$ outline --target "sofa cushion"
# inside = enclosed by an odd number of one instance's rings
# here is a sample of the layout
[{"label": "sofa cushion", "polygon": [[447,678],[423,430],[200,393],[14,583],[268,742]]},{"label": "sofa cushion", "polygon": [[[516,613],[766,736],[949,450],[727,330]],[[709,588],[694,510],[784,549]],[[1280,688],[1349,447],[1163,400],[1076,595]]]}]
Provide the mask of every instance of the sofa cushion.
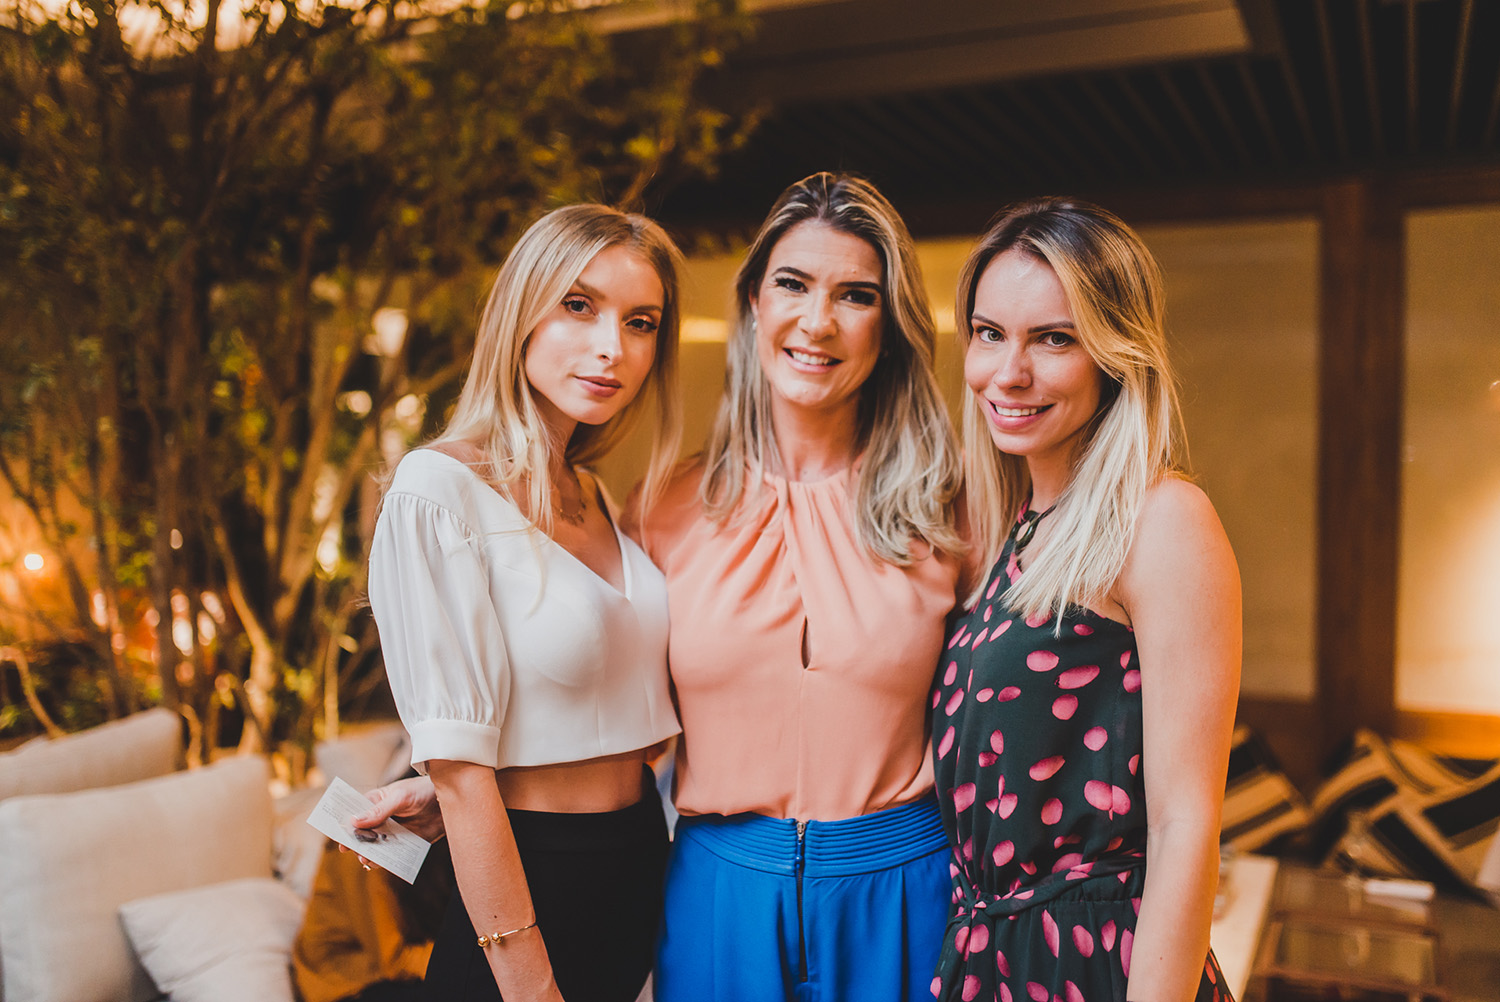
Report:
[{"label": "sofa cushion", "polygon": [[120,906],[120,918],[137,956],[159,990],[174,1002],[293,1002],[294,995],[290,971],[290,951],[303,918],[304,901],[273,878],[257,877],[210,885],[138,899]]},{"label": "sofa cushion", "polygon": [[1240,726],[1233,733],[1222,819],[1221,845],[1244,851],[1262,850],[1283,837],[1302,830],[1311,817],[1307,804],[1281,768],[1265,742],[1248,727]]},{"label": "sofa cushion", "polygon": [[156,994],[124,936],[117,914],[120,905],[142,897],[240,878],[270,876],[271,814],[267,764],[261,758],[229,758],[209,767],[105,789],[13,798],[0,804],[0,946],[6,1002],[145,1002]]},{"label": "sofa cushion", "polygon": [[1398,791],[1369,810],[1351,815],[1349,826],[1334,850],[1334,858],[1342,865],[1370,873],[1427,880],[1450,892],[1481,894],[1480,878],[1485,856],[1500,827],[1500,765],[1466,783],[1423,794],[1409,788]]},{"label": "sofa cushion", "polygon": [[163,708],[149,710],[78,733],[50,740],[32,741],[9,753],[0,754],[0,801],[19,795],[58,793],[118,785],[171,773],[177,768],[181,746],[180,721],[176,713]]},{"label": "sofa cushion", "polygon": [[1313,859],[1324,859],[1335,849],[1347,830],[1351,813],[1371,810],[1400,792],[1410,798],[1418,798],[1456,788],[1474,778],[1473,772],[1410,743],[1397,740],[1388,741],[1371,731],[1361,729],[1355,734],[1341,754],[1336,756],[1328,779],[1323,782],[1313,796],[1309,846]]}]

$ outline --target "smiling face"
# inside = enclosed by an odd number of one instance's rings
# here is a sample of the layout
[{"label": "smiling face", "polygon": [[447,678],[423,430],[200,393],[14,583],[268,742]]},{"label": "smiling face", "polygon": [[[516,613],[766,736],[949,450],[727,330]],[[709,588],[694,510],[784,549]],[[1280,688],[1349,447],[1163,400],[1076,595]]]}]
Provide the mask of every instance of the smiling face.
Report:
[{"label": "smiling face", "polygon": [[868,241],[811,219],[792,226],[772,247],[760,285],[751,294],[750,307],[757,324],[757,357],[771,389],[774,412],[786,415],[790,411],[851,417],[858,407],[859,393],[879,358],[884,317],[883,273],[878,252]]},{"label": "smiling face", "polygon": [[1036,256],[1014,248],[998,255],[987,265],[976,285],[964,370],[966,383],[975,396],[997,447],[1004,453],[1025,457],[1039,493],[1048,480],[1047,491],[1062,489],[1085,428],[1100,406],[1103,374],[1077,337],[1073,314],[1062,286],[1052,267]]},{"label": "smiling face", "polygon": [[662,279],[647,260],[631,248],[619,244],[600,251],[584,269],[565,296],[534,329],[526,343],[524,369],[543,422],[564,441],[578,424],[601,425],[617,415],[634,399],[650,373],[656,353],[657,333],[665,306]]}]

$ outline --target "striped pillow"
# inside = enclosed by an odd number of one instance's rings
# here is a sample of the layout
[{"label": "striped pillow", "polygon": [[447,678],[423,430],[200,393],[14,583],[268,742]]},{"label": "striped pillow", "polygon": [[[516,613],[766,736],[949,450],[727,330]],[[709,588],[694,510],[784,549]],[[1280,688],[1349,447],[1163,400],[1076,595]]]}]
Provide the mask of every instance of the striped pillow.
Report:
[{"label": "striped pillow", "polygon": [[1223,811],[1221,845],[1243,851],[1263,850],[1290,834],[1300,831],[1307,825],[1311,815],[1305,800],[1282,771],[1274,756],[1262,738],[1248,727],[1240,725],[1233,734]]},{"label": "striped pillow", "polygon": [[1371,731],[1360,729],[1353,737],[1342,753],[1336,756],[1332,774],[1318,789],[1312,800],[1312,820],[1309,833],[1309,849],[1313,859],[1325,859],[1339,843],[1349,826],[1349,816],[1354,812],[1371,810],[1399,793],[1420,797],[1456,788],[1474,777],[1475,772],[1456,760],[1443,759],[1407,742],[1396,740],[1388,741]]},{"label": "striped pillow", "polygon": [[1364,872],[1429,880],[1441,889],[1462,893],[1483,894],[1478,882],[1485,857],[1500,828],[1500,763],[1478,777],[1441,791],[1420,794],[1407,790],[1393,794],[1369,810],[1352,815],[1348,829],[1335,848],[1334,857],[1338,863]]}]

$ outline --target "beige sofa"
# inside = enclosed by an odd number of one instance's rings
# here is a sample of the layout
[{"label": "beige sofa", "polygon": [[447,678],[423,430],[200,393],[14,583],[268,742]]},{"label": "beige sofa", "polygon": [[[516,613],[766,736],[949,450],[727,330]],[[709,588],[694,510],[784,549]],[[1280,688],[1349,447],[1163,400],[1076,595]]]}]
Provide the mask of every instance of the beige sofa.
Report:
[{"label": "beige sofa", "polygon": [[[159,708],[58,740],[30,742],[0,759],[0,1002],[146,1002],[164,997],[180,1002],[292,1002],[289,956],[324,838],[304,822],[322,789],[315,787],[273,800],[267,762],[257,757],[232,757],[200,769],[179,772],[180,730],[177,715]],[[316,755],[323,774],[340,776],[361,790],[395,778],[408,764],[405,735],[397,723],[370,728],[351,739],[320,746]]]}]

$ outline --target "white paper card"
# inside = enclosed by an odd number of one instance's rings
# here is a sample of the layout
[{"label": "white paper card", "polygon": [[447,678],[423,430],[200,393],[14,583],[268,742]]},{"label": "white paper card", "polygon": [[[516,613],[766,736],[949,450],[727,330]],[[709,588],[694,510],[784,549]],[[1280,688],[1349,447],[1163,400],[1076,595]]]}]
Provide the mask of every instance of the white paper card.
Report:
[{"label": "white paper card", "polygon": [[321,833],[409,883],[413,883],[430,847],[426,840],[393,820],[387,820],[375,829],[354,829],[351,819],[366,812],[371,806],[370,801],[345,781],[335,777],[308,818],[308,823]]}]

